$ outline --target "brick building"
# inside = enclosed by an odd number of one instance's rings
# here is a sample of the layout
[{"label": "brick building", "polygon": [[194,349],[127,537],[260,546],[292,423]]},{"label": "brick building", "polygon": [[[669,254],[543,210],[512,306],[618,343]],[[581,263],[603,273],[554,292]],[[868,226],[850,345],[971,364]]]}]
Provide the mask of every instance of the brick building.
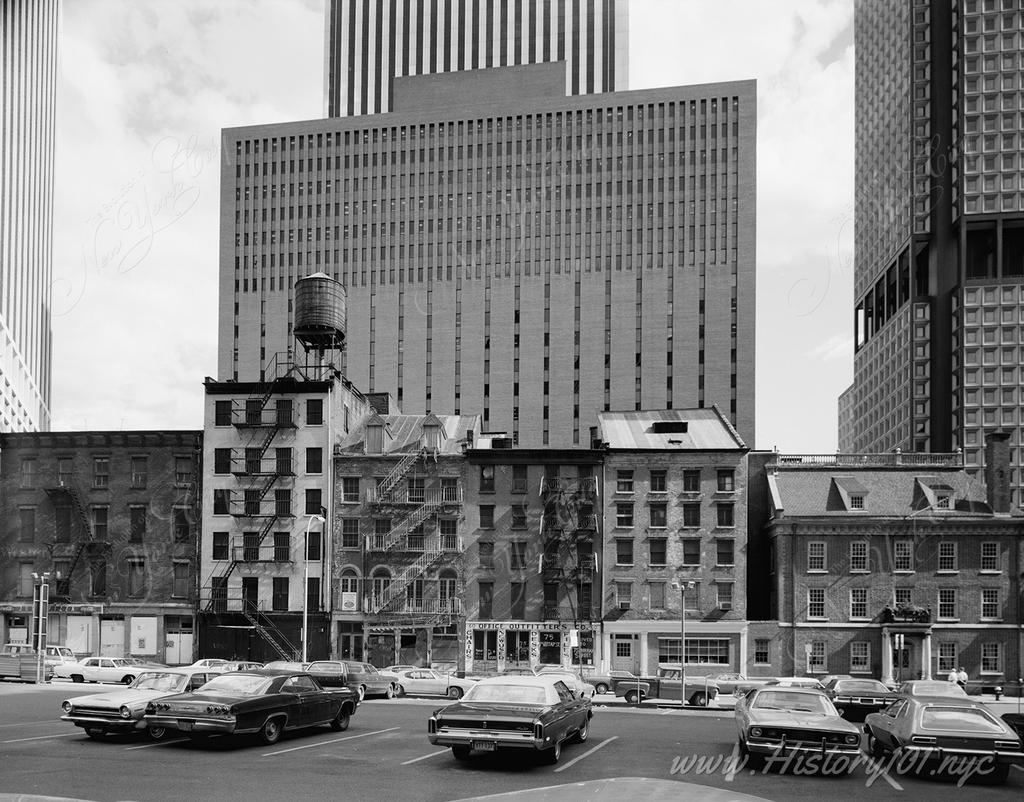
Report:
[{"label": "brick building", "polygon": [[773,514],[766,527],[771,594],[769,605],[779,626],[773,633],[767,623],[754,651],[778,674],[850,673],[890,680],[944,676],[951,668],[964,666],[972,679],[995,685],[1021,676],[1021,635],[1018,579],[1022,570],[1024,513],[1009,504],[1008,436],[990,437],[986,450],[987,484],[964,471],[962,454],[923,454],[776,456],[767,473]]},{"label": "brick building", "polygon": [[0,642],[28,640],[32,625],[33,574],[50,573],[50,602],[49,642],[68,646],[78,655],[137,656],[167,663],[190,663],[193,658],[193,638],[202,432],[196,431],[122,431],[0,434],[0,548],[5,556],[0,565]]},{"label": "brick building", "polygon": [[[603,617],[600,653],[604,667],[638,672],[655,672],[660,663],[684,661],[709,673],[743,670],[747,661],[746,584],[746,446],[719,408],[600,413],[598,429],[606,450],[601,491],[605,535],[603,545]],[[681,654],[681,611],[685,586],[686,642]]]},{"label": "brick building", "polygon": [[465,449],[479,427],[479,416],[392,414],[393,401],[380,398],[371,414],[336,446],[333,453],[334,511],[332,518],[333,563],[331,652],[338,658],[366,660],[380,666],[398,664],[457,666],[459,654],[459,637],[463,631],[463,564],[466,518],[463,508]]}]

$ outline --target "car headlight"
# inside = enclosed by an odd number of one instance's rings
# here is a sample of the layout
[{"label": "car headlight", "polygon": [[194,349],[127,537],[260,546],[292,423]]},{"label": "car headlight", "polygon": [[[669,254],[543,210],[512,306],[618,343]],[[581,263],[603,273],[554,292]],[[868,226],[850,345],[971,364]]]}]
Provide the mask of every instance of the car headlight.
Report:
[{"label": "car headlight", "polygon": [[62,709],[65,714],[70,714],[73,710],[73,703],[69,700],[65,700],[62,704]]},{"label": "car headlight", "polygon": [[132,714],[131,710],[128,706],[122,705],[119,710],[119,713],[122,719],[127,719],[131,718]]},{"label": "car headlight", "polygon": [[859,735],[853,734],[849,734],[845,736],[845,742],[848,744],[855,744],[859,743],[860,739]]},{"label": "car headlight", "polygon": [[749,735],[756,737],[761,737],[763,732],[761,727],[751,727],[749,730]]}]

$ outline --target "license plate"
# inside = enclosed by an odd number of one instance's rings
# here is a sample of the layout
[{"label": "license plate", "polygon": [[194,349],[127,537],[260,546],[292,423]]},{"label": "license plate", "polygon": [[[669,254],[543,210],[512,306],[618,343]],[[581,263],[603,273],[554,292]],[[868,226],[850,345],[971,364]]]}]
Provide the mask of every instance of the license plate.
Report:
[{"label": "license plate", "polygon": [[496,743],[489,741],[472,741],[471,748],[478,751],[495,751],[496,747]]},{"label": "license plate", "polygon": [[178,725],[178,729],[181,731],[192,731],[194,726],[194,722],[190,721],[179,720]]}]

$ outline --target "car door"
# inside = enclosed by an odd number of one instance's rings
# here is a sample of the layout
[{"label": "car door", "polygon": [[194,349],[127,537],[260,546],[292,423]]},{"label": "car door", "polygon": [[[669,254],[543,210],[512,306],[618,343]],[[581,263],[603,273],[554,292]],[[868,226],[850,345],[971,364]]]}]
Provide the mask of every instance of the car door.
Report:
[{"label": "car door", "polygon": [[556,718],[549,726],[553,727],[558,734],[556,740],[564,740],[570,730],[576,729],[582,724],[583,708],[584,704],[563,681],[559,680],[553,684],[559,699],[559,703],[554,710]]},{"label": "car door", "polygon": [[419,672],[423,689],[422,692],[431,694],[446,695],[448,691],[447,684],[447,677],[435,671],[422,668]]},{"label": "car door", "polygon": [[108,681],[110,676],[113,672],[114,667],[114,663],[113,659],[107,658],[90,658],[90,663],[86,670],[85,680],[99,682]]},{"label": "car door", "polygon": [[371,664],[363,664],[362,668],[365,676],[368,693],[385,693],[391,681],[382,676],[379,672],[376,667]]},{"label": "car door", "polygon": [[907,709],[907,700],[901,700],[894,703],[877,714],[879,717],[871,727],[871,732],[878,741],[887,748],[894,749],[896,745],[895,732],[900,715]]},{"label": "car door", "polygon": [[285,680],[281,687],[281,703],[288,714],[288,727],[302,727],[307,726],[314,721],[315,710],[314,701],[310,693],[311,689],[302,682],[308,678],[297,674]]}]

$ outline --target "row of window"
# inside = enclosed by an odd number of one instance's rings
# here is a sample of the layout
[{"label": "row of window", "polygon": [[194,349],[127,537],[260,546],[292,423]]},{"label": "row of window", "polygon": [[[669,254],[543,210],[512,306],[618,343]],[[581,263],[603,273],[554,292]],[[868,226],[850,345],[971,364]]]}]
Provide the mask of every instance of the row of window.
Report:
[{"label": "row of window", "polygon": [[[273,408],[268,408],[260,398],[247,398],[241,405],[232,399],[219,399],[214,401],[214,426],[230,426],[234,424],[257,426],[273,424],[289,426],[295,424],[293,399],[277,398]],[[324,401],[319,398],[309,398],[305,404],[305,423],[309,426],[318,426],[324,424]]]},{"label": "row of window", "polygon": [[[166,568],[162,565],[163,561],[148,560],[143,556],[130,556],[125,558],[123,566],[118,568],[119,573],[126,578],[127,582],[124,588],[129,598],[144,598],[151,590],[153,576],[166,575]],[[171,560],[170,598],[189,598],[193,583],[191,579],[191,563],[187,560]],[[103,558],[94,558],[88,562],[88,596],[93,597],[105,597],[108,592],[108,562]],[[71,565],[70,559],[53,559],[51,574],[53,578],[55,596],[70,596],[70,579],[68,575]],[[33,597],[33,572],[38,572],[33,562],[24,562],[19,564],[19,577],[18,594],[22,597]]]},{"label": "row of window", "polygon": [[[659,664],[666,663],[678,664],[683,661],[688,664],[730,665],[730,641],[726,638],[685,638],[685,656],[681,647],[682,638],[658,637],[657,658]],[[613,639],[614,658],[631,659],[635,657],[633,639],[629,636],[619,636]]]},{"label": "row of window", "polygon": [[[735,565],[735,540],[731,538],[715,538],[715,565],[719,567],[731,567]],[[701,562],[701,538],[682,538],[682,566],[699,566]],[[648,564],[653,567],[667,565],[667,538],[651,538],[648,542]],[[616,566],[634,566],[634,540],[626,538],[616,538]]]},{"label": "row of window", "polygon": [[[682,493],[694,493],[701,492],[702,472],[700,468],[691,468],[682,470]],[[648,473],[648,492],[655,493],[668,493],[668,469],[651,469]],[[633,494],[635,490],[635,471],[631,469],[617,469],[616,474],[616,494]],[[735,493],[735,473],[733,469],[717,469],[717,492],[724,493]]]},{"label": "row of window", "polygon": [[[295,472],[293,462],[293,449],[289,447],[275,447],[272,457],[264,458],[264,450],[258,447],[247,447],[236,457],[236,449],[226,448],[214,448],[214,474],[220,475],[232,473],[256,474],[275,473],[282,475],[291,475]],[[324,449],[320,447],[306,447],[304,454],[305,474],[323,474]]]},{"label": "row of window", "polygon": [[[702,524],[702,504],[698,502],[686,502],[682,505],[682,516],[681,527],[686,528],[699,528]],[[735,503],[719,501],[714,504],[716,526],[722,528],[731,528],[735,526]],[[633,502],[615,502],[615,528],[632,528],[635,524],[635,511]],[[649,528],[668,528],[668,503],[656,502],[648,505]]]},{"label": "row of window", "polygon": [[[143,542],[149,530],[149,524],[153,516],[146,504],[129,504],[129,525],[128,536],[130,542]],[[170,531],[173,542],[189,542],[192,534],[192,509],[186,505],[177,505],[172,508]],[[72,539],[73,508],[65,503],[54,506],[54,541],[60,543],[69,543]],[[106,505],[94,505],[89,508],[90,524],[93,540],[106,541],[109,536],[109,521],[110,507]],[[33,506],[19,507],[19,524],[18,541],[23,542],[35,542],[38,532],[37,508]]]},{"label": "row of window", "polygon": [[[239,515],[250,516],[275,515],[279,517],[289,517],[294,515],[292,508],[292,490],[287,488],[275,488],[273,500],[264,504],[263,493],[260,489],[246,489],[242,491],[241,506],[236,505],[237,492],[230,489],[213,489],[213,515]],[[304,515],[317,515],[323,513],[323,492],[321,488],[306,488],[304,492]]]},{"label": "row of window", "polygon": [[[588,582],[582,582],[571,588],[567,588],[561,582],[543,582],[541,616],[546,619],[556,619],[568,612],[582,620],[592,619],[593,597],[593,585]],[[527,616],[527,582],[510,582],[509,587],[509,618],[515,620],[525,620]],[[490,581],[481,581],[477,583],[478,597],[478,612],[477,616],[479,620],[492,620],[494,616],[494,583]],[[569,593],[568,604],[564,609],[560,603],[560,597],[564,598]]]},{"label": "row of window", "polygon": [[[925,555],[921,554],[922,544],[915,544],[915,540],[907,538],[891,540],[891,565],[894,572],[915,572],[917,561],[935,554],[938,572],[954,572],[960,570],[958,541],[939,541],[936,550]],[[869,573],[873,570],[870,558],[870,545],[868,540],[855,540],[848,545],[848,571],[855,573]],[[825,573],[830,571],[827,560],[827,545],[825,541],[811,541],[807,543],[806,555],[807,571]],[[984,541],[979,544],[979,570],[995,572],[1001,571],[1000,558],[1000,544],[996,541]]]},{"label": "row of window", "polygon": [[[145,455],[130,455],[129,459],[130,467],[130,489],[146,489],[149,479],[149,458]],[[92,461],[91,484],[92,489],[102,489],[109,488],[110,484],[112,456],[93,456]],[[20,487],[25,490],[38,488],[40,480],[38,457],[22,457],[20,464]],[[175,486],[182,487],[190,485],[194,480],[194,459],[188,456],[174,457],[174,478]],[[75,459],[69,456],[57,457],[57,484],[62,487],[72,487],[75,481]]]},{"label": "row of window", "polygon": [[[290,579],[285,576],[273,576],[271,582],[270,609],[275,612],[286,612],[290,610]],[[260,578],[251,576],[242,578],[242,603],[247,608],[263,609],[264,605],[259,595],[260,585]],[[228,596],[227,577],[214,577],[211,600],[213,611],[223,612],[228,609]],[[321,607],[321,582],[319,577],[306,577],[306,589],[305,610],[319,611]]]},{"label": "row of window", "polygon": [[[404,494],[400,499],[413,503],[427,501],[428,491],[426,484],[426,476],[408,476],[405,482]],[[361,503],[360,490],[361,476],[344,476],[340,478],[341,503]],[[455,476],[442,476],[437,478],[441,500],[454,502],[459,500],[459,479]],[[386,477],[380,476],[373,478],[378,489]]]},{"label": "row of window", "polygon": [[[939,588],[936,597],[938,620],[959,620],[960,616],[959,612],[960,588]],[[855,620],[869,620],[873,618],[876,611],[869,609],[869,588],[849,588],[849,618]],[[982,588],[978,591],[980,595],[980,619],[984,621],[998,621],[1002,619],[1000,596],[1000,588]],[[826,588],[807,588],[807,619],[826,620]],[[895,598],[896,605],[912,605],[912,588],[897,588]]]},{"label": "row of window", "polygon": [[[872,644],[868,641],[854,641],[849,644],[848,651],[849,671],[858,673],[863,672],[872,673]],[[981,673],[1003,673],[1003,645],[995,642],[981,643]],[[962,665],[956,642],[940,642],[936,644],[938,658],[937,671],[940,676]],[[808,656],[808,671],[814,673],[828,673],[828,654],[825,641],[811,641]],[[768,639],[755,639],[755,664],[770,664],[769,643]],[[909,650],[898,650],[894,655],[894,664],[901,669],[911,669]]]},{"label": "row of window", "polygon": [[[666,593],[671,589],[666,582],[647,582],[648,609],[655,611],[668,609]],[[621,610],[634,609],[635,603],[633,588],[634,583],[627,581],[614,581],[614,605]],[[715,599],[714,606],[722,610],[732,610],[734,595],[734,582],[716,580],[713,584],[715,588]],[[703,601],[701,594],[701,582],[691,581],[692,589],[688,589],[685,594],[685,599],[688,610],[701,610]]]}]

